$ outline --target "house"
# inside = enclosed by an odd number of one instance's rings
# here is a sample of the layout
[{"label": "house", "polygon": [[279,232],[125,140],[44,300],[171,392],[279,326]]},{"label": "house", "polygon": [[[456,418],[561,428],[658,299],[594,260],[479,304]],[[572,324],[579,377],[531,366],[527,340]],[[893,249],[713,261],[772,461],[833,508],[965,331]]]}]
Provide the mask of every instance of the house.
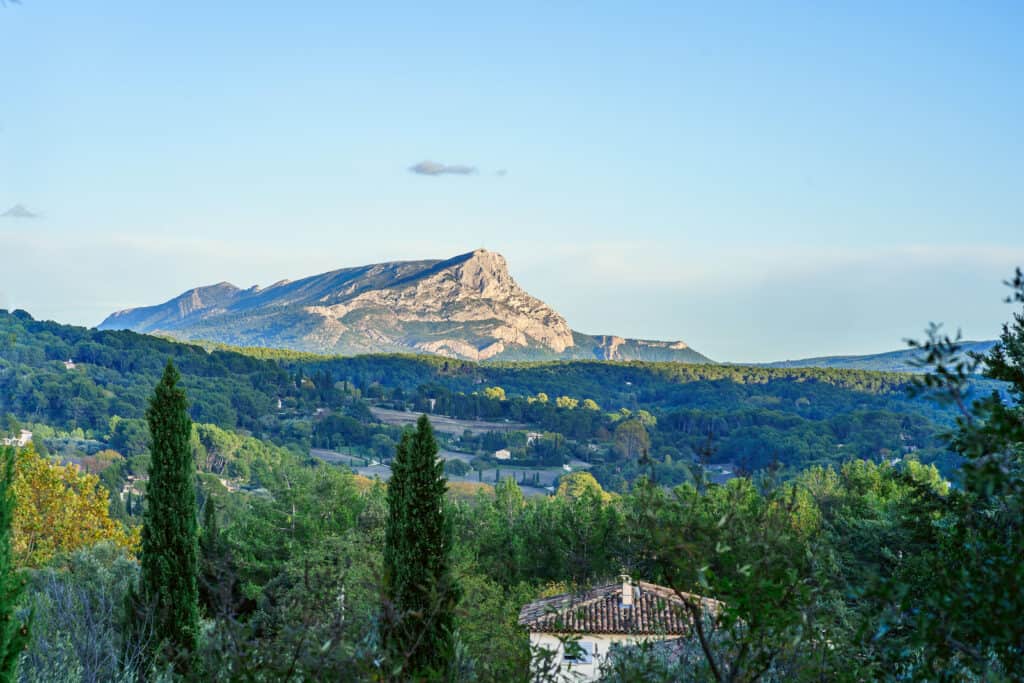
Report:
[{"label": "house", "polygon": [[73,360],[69,359],[63,362],[66,370],[74,370],[76,366]]},{"label": "house", "polygon": [[141,497],[145,495],[145,487],[148,482],[148,476],[128,475],[120,493],[121,500],[125,500],[129,494],[137,497]]},{"label": "house", "polygon": [[495,451],[493,457],[497,460],[511,460],[511,452],[507,449],[500,449]]},{"label": "house", "polygon": [[24,448],[32,439],[32,431],[21,429],[19,436],[11,437],[6,437],[0,438],[0,445],[5,446],[12,446],[18,448]]},{"label": "house", "polygon": [[[531,650],[546,650],[553,654],[554,662],[566,681],[592,681],[598,679],[601,667],[613,645],[673,640],[689,634],[692,621],[686,604],[700,604],[703,611],[716,613],[722,604],[715,600],[685,593],[678,593],[672,589],[641,581],[634,581],[624,574],[617,582],[599,586],[585,592],[559,595],[534,601],[524,606],[520,611],[519,624],[529,631]],[[574,646],[566,646],[566,642],[575,642]]]}]

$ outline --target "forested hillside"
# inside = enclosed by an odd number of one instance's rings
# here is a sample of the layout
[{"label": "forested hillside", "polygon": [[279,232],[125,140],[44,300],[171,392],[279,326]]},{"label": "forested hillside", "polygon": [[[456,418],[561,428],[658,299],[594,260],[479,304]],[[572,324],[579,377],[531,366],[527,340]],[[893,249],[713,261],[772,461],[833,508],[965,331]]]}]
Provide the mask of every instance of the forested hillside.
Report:
[{"label": "forested hillside", "polygon": [[[560,680],[543,651],[531,650],[516,615],[531,599],[583,590],[622,572],[718,601],[718,614],[691,613],[695,626],[669,649],[616,649],[601,675],[604,681],[725,680],[723,672],[748,680],[931,680],[954,671],[961,680],[1012,680],[1020,662],[1019,594],[1004,590],[1020,581],[1020,371],[1024,316],[989,356],[987,382],[1009,383],[980,399],[985,388],[952,341],[934,336],[921,349],[940,370],[913,384],[909,376],[829,369],[780,369],[660,364],[559,363],[488,365],[406,356],[335,358],[184,345],[131,333],[102,332],[37,321],[20,312],[1,315],[0,395],[8,432],[26,423],[38,432],[35,444],[7,457],[19,506],[14,519],[14,560],[26,569],[26,605],[7,619],[33,616],[18,658],[20,680],[118,680],[159,674],[174,680],[436,680],[493,681]],[[177,377],[168,359],[184,370],[174,429],[179,471],[198,467],[195,495],[179,495],[188,515],[202,516],[195,577],[181,607],[189,622],[184,649],[159,648],[137,635],[155,608],[139,602],[137,590],[163,590],[136,558],[162,550],[144,530],[163,521],[149,502],[161,479],[145,479],[150,463],[166,456],[149,439],[154,385]],[[429,422],[421,419],[414,436],[374,415],[413,415],[421,410],[470,428],[441,435],[444,446],[475,454],[474,467],[500,446],[520,468],[583,461],[593,471],[565,473],[551,495],[528,498],[513,478],[473,489],[444,480]],[[310,445],[391,459],[396,475],[387,486],[305,457]],[[442,599],[403,612],[395,578],[416,567],[444,581]],[[435,514],[434,543],[417,545],[419,512]],[[956,414],[906,395],[910,385],[944,397]],[[412,657],[421,636],[445,645],[425,663]],[[963,462],[960,486],[952,488],[926,459],[953,469]],[[743,475],[715,484],[716,461]],[[164,645],[179,635],[173,620],[162,625]]]},{"label": "forested hillside", "polygon": [[[132,452],[132,434],[138,434],[145,397],[169,358],[180,368],[195,422],[237,431],[304,453],[312,446],[331,448],[348,447],[386,458],[399,433],[378,423],[366,408],[368,404],[467,419],[493,420],[496,433],[485,441],[460,444],[482,453],[510,447],[518,465],[559,465],[574,458],[592,463],[599,482],[620,491],[647,465],[657,468],[669,484],[689,480],[696,466],[717,462],[743,472],[778,465],[795,473],[806,466],[863,458],[879,461],[912,455],[952,473],[956,463],[934,437],[950,418],[943,408],[907,396],[908,375],[827,368],[777,368],[667,363],[566,362],[481,364],[437,357],[395,355],[327,357],[292,352],[191,345],[125,331],[101,331],[32,320],[25,312],[0,313],[0,411],[22,422],[45,425]],[[525,433],[505,433],[504,421],[523,423],[546,437],[525,443]]]}]

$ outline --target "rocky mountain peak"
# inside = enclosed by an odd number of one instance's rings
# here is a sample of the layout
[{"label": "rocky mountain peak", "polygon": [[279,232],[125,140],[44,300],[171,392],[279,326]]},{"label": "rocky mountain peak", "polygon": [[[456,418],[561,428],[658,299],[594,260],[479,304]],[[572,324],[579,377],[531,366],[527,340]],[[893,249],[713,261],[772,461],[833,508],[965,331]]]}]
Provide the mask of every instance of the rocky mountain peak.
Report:
[{"label": "rocky mountain peak", "polygon": [[518,287],[508,270],[507,262],[501,254],[480,248],[441,263],[439,269],[450,272],[465,291],[487,298],[499,298],[505,296]]},{"label": "rocky mountain peak", "polygon": [[[483,248],[445,260],[399,261],[342,269],[291,281],[285,279],[265,288],[255,287],[243,290],[225,282],[189,290],[161,305],[119,311],[108,317],[99,327],[160,333],[187,339],[200,339],[250,346],[269,346],[324,353],[425,352],[476,360],[504,357],[526,359],[578,357],[610,359],[656,357],[676,358],[684,348],[663,343],[599,338],[574,332],[563,317],[544,302],[530,295],[515,282],[502,255]],[[691,350],[686,358],[704,359]]]}]

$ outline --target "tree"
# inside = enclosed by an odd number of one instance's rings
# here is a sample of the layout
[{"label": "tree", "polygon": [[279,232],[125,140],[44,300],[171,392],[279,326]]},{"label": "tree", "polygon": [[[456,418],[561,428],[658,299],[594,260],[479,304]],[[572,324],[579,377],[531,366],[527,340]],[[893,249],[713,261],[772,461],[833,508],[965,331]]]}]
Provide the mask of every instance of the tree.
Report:
[{"label": "tree", "polygon": [[649,411],[640,409],[636,414],[636,419],[639,420],[642,425],[648,428],[654,428],[657,424],[657,419]]},{"label": "tree", "polygon": [[143,524],[140,592],[142,598],[154,612],[155,638],[180,673],[187,671],[189,658],[195,651],[198,632],[198,538],[195,490],[195,466],[190,445],[191,427],[185,391],[176,385],[181,376],[169,360],[146,413],[152,441],[148,499]]},{"label": "tree", "polygon": [[[916,498],[916,514],[906,519],[929,536],[933,550],[919,560],[916,575],[923,579],[912,583],[898,576],[888,583],[889,596],[898,598],[899,610],[878,629],[880,634],[903,630],[923,649],[920,659],[926,663],[922,677],[965,678],[956,672],[964,668],[983,680],[1010,679],[1024,670],[1024,591],[1024,481],[1024,311],[1003,327],[1000,338],[987,355],[964,354],[958,338],[952,339],[932,325],[927,342],[910,344],[924,351],[923,364],[933,367],[919,382],[919,389],[933,393],[959,409],[956,429],[948,435],[949,447],[964,458],[960,486],[940,496],[920,486]],[[971,377],[981,364],[986,377],[1004,382],[1009,403],[999,391],[970,403]],[[1024,275],[1019,268],[1009,283],[1014,292],[1007,302],[1024,304]]]},{"label": "tree", "polygon": [[397,448],[387,492],[388,510],[384,551],[385,641],[389,654],[395,659],[404,679],[443,678],[447,676],[454,658],[454,609],[460,593],[452,575],[450,556],[453,544],[453,527],[443,499],[447,488],[442,463],[437,460],[438,448],[429,419],[424,415],[419,418],[415,432],[405,432]]},{"label": "tree", "polygon": [[484,387],[484,396],[489,399],[493,400],[502,401],[506,400],[505,390],[499,386],[493,387]]},{"label": "tree", "polygon": [[458,477],[466,476],[471,470],[470,465],[461,459],[454,458],[444,462],[444,470],[448,475]]},{"label": "tree", "polygon": [[221,537],[217,521],[216,506],[213,496],[208,496],[203,507],[204,516],[201,535],[199,539],[200,561],[199,588],[199,596],[207,615],[216,615],[221,599],[218,589],[229,588],[232,582],[226,567],[227,551]]},{"label": "tree", "polygon": [[15,507],[15,498],[13,487],[15,472],[15,455],[12,448],[4,448],[0,454],[0,535],[0,680],[4,683],[17,680],[17,668],[19,659],[29,637],[28,624],[19,622],[15,617],[15,611],[24,589],[24,581],[15,567],[12,546],[12,525]]},{"label": "tree", "polygon": [[560,477],[556,496],[573,499],[583,498],[587,493],[595,493],[603,502],[611,499],[610,494],[606,493],[590,472],[576,471]]},{"label": "tree", "polygon": [[650,447],[650,439],[642,422],[638,419],[629,419],[619,424],[615,431],[615,448],[622,459],[629,460],[635,460],[647,453]]},{"label": "tree", "polygon": [[[818,553],[819,515],[809,495],[793,486],[774,488],[762,495],[751,480],[737,477],[723,486],[710,486],[704,493],[687,484],[668,491],[643,478],[631,502],[632,527],[637,530],[639,552],[633,559],[646,566],[645,571],[676,591],[693,623],[697,648],[704,654],[707,680],[750,683],[761,680],[791,680],[795,671],[778,670],[781,662],[817,662],[815,657],[808,658],[804,651],[821,652],[830,648],[818,631],[816,598],[820,583],[814,559]],[[723,602],[712,610],[694,594],[717,598]]]},{"label": "tree", "polygon": [[134,552],[139,541],[136,534],[126,532],[121,524],[109,516],[108,493],[95,475],[81,472],[73,465],[60,466],[43,459],[31,445],[17,452],[12,490],[19,503],[13,514],[14,541],[13,548],[17,562],[21,566],[36,568],[44,565],[59,553],[72,552],[102,541],[108,541],[125,550]]}]

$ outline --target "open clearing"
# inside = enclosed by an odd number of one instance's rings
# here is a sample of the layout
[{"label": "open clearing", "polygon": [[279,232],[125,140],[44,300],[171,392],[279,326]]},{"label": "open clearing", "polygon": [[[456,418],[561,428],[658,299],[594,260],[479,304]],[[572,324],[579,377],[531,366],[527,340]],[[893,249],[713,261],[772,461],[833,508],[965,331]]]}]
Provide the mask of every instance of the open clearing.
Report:
[{"label": "open clearing", "polygon": [[[526,480],[531,481],[538,473],[540,486],[520,485],[525,496],[544,495],[548,493],[543,487],[552,485],[557,478],[567,472],[560,467],[536,468],[517,467],[510,465],[497,468],[493,467],[483,470],[482,474],[472,471],[466,476],[448,476],[449,481],[495,484],[500,469],[500,480],[512,478],[518,481]],[[379,478],[386,482],[391,476],[390,466],[383,464],[365,465],[365,458],[323,449],[311,449],[310,456],[331,463],[350,467],[355,472],[369,478]],[[471,455],[441,449],[437,455],[444,460],[458,459],[465,460],[472,459]],[[587,469],[592,465],[575,459],[571,464],[574,471]]]},{"label": "open clearing", "polygon": [[[435,431],[451,434],[460,435],[467,430],[474,434],[496,431],[516,431],[530,429],[524,423],[501,421],[469,420],[463,420],[436,415],[428,415]],[[370,411],[374,417],[386,424],[402,426],[415,424],[421,413],[395,410],[371,406]]]}]

